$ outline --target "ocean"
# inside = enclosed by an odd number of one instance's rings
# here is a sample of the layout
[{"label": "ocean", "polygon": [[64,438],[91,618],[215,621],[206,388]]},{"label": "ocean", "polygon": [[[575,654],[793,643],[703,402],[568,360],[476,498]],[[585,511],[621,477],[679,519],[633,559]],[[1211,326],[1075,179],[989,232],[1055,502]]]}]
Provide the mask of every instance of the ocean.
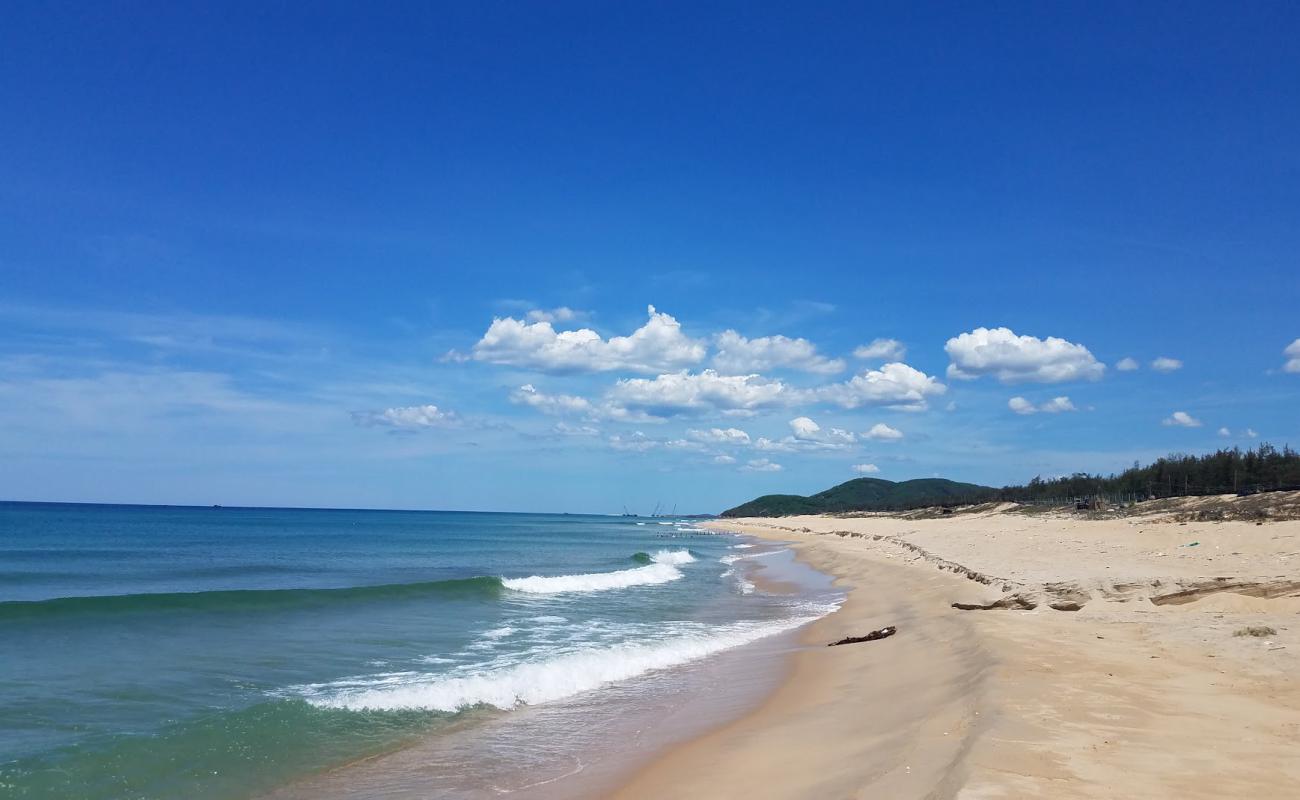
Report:
[{"label": "ocean", "polygon": [[737,653],[790,649],[794,630],[833,609],[838,595],[824,578],[798,565],[784,548],[699,530],[690,520],[537,514],[173,507],[0,503],[0,796],[16,798],[478,797],[561,795],[672,739],[697,730],[773,680]]}]

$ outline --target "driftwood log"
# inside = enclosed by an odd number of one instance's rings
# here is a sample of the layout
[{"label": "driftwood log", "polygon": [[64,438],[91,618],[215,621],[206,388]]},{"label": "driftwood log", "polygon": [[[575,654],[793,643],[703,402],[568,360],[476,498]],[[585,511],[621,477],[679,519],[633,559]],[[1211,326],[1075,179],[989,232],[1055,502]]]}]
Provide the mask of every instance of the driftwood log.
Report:
[{"label": "driftwood log", "polygon": [[896,626],[888,626],[881,629],[871,632],[864,636],[858,637],[847,637],[837,641],[828,644],[827,646],[835,646],[874,641],[890,637],[894,635],[897,631]]}]

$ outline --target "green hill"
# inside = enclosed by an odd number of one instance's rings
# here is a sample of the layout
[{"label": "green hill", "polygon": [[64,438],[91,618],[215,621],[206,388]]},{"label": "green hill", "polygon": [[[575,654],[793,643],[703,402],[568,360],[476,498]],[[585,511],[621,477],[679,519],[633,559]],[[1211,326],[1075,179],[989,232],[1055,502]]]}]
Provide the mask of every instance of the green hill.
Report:
[{"label": "green hill", "polygon": [[998,490],[989,487],[937,478],[919,479],[897,482],[874,478],[860,478],[851,480],[811,496],[787,495],[766,495],[723,512],[722,517],[779,516],[855,511],[875,511],[898,510],[957,502],[979,502],[993,498]]}]

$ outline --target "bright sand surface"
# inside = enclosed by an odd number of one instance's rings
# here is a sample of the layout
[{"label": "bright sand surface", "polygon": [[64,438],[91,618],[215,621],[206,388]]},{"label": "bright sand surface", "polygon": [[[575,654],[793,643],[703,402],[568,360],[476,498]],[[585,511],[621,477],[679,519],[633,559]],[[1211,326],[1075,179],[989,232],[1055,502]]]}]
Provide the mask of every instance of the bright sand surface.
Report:
[{"label": "bright sand surface", "polygon": [[[1300,522],[1188,522],[1135,517],[1091,521],[1060,514],[1031,515],[1001,510],[921,520],[882,515],[722,520],[711,527],[793,542],[801,558],[850,589],[844,608],[808,628],[788,679],[755,713],[667,752],[627,783],[617,797],[800,798],[1297,798],[1300,786]],[[826,642],[895,624],[899,634],[881,641],[827,648]],[[1245,626],[1271,626],[1277,634],[1234,636]],[[986,610],[956,610],[953,603],[1000,606]]]}]

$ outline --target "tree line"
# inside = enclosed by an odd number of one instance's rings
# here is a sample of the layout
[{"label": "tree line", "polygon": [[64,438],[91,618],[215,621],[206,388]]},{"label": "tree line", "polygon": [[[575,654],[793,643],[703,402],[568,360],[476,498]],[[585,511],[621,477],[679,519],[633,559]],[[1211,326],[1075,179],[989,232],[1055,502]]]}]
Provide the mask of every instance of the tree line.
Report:
[{"label": "tree line", "polygon": [[1036,477],[1023,486],[1005,486],[997,492],[997,499],[1019,502],[1090,496],[1127,497],[1139,499],[1300,489],[1300,454],[1285,444],[1280,451],[1266,442],[1252,449],[1222,449],[1206,455],[1171,454],[1144,466],[1137,463],[1120,473],[1107,476],[1081,473],[1049,479]]}]

